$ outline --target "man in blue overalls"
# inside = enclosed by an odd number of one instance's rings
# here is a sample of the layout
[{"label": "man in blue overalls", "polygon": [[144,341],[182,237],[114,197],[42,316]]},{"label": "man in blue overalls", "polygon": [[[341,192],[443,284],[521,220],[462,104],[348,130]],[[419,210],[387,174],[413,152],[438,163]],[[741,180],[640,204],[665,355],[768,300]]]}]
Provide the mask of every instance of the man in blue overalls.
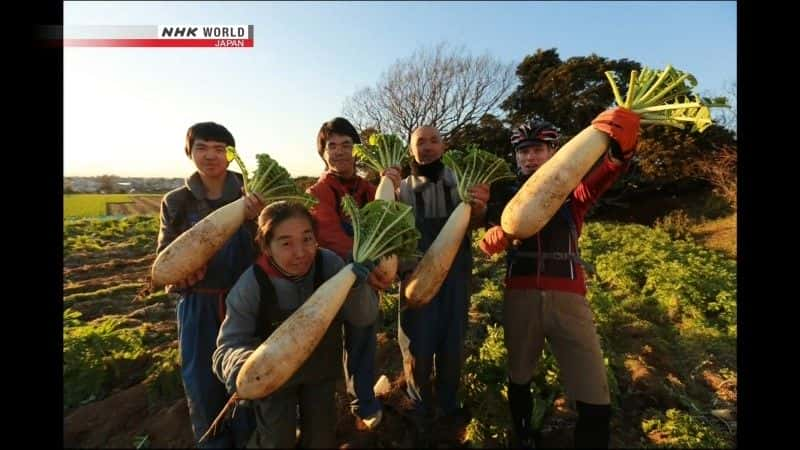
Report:
[{"label": "man in blue overalls", "polygon": [[[411,308],[403,301],[400,306],[398,338],[403,358],[407,393],[414,406],[414,413],[423,434],[427,434],[434,418],[453,416],[460,412],[457,394],[463,358],[463,344],[468,316],[472,262],[470,233],[467,232],[445,280],[440,289],[429,303],[419,308]],[[444,145],[437,129],[425,126],[417,128],[412,134],[410,144],[412,156],[410,175],[400,182],[399,201],[411,205],[414,209],[417,227],[421,234],[418,249],[421,256],[434,241],[450,215],[460,201],[455,176],[441,161]],[[484,220],[489,193],[488,185],[476,185],[470,189],[472,209],[471,229]],[[400,268],[401,281],[400,292],[404,291],[408,275],[417,261],[410,263],[403,261]],[[434,360],[436,379],[432,382],[431,377],[434,372]]]},{"label": "man in blue overalls", "polygon": [[[263,206],[256,196],[251,194],[246,200],[248,219],[203,268],[175,285],[167,286],[167,291],[180,293],[177,311],[181,373],[188,404],[193,431],[196,441],[202,436],[224,406],[229,396],[224,386],[211,371],[211,358],[216,346],[217,335],[225,313],[225,299],[228,290],[255,258],[256,250],[254,240],[255,220]],[[242,196],[243,180],[241,174],[227,170],[226,146],[235,146],[234,138],[226,128],[213,122],[204,122],[190,126],[186,136],[185,152],[198,169],[186,179],[185,185],[166,194],[161,203],[160,226],[156,253],[161,252],[176,238],[210,213]],[[220,448],[243,447],[254,427],[252,412],[247,408],[240,408],[234,419],[222,427],[208,440],[197,446],[205,448]]]}]

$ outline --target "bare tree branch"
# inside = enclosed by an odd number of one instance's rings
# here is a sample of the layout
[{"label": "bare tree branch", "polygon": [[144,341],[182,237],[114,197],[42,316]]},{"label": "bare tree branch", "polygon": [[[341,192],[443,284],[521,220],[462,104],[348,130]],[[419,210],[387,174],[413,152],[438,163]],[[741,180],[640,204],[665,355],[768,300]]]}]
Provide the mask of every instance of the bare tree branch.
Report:
[{"label": "bare tree branch", "polygon": [[398,60],[381,77],[374,87],[363,88],[346,99],[343,112],[360,129],[372,127],[386,133],[396,133],[408,139],[412,131],[419,126],[427,125],[436,126],[445,139],[467,124],[476,123],[482,116],[495,110],[501,100],[508,95],[516,78],[513,64],[504,64],[486,54],[476,57],[466,54],[462,47],[452,48],[445,43],[440,43],[434,47],[418,49],[411,56]]},{"label": "bare tree branch", "polygon": [[694,169],[697,177],[711,183],[719,194],[729,202],[734,209],[737,207],[737,160],[738,152],[736,147],[730,146],[725,146],[720,148],[715,152],[711,153],[706,157],[699,160],[694,163]]}]

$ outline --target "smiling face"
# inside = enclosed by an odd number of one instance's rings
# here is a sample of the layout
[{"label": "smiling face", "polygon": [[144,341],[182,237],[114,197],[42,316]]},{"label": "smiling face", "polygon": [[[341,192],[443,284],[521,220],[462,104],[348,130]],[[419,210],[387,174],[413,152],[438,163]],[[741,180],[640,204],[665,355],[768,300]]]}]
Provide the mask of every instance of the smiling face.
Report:
[{"label": "smiling face", "polygon": [[229,164],[226,155],[226,151],[227,143],[212,140],[196,139],[192,145],[191,150],[191,158],[200,173],[211,178],[218,178],[225,175]]},{"label": "smiling face", "polygon": [[556,149],[547,143],[539,141],[535,141],[529,145],[516,150],[515,153],[517,166],[523,175],[527,176],[533,173],[553,156]]},{"label": "smiling face", "polygon": [[278,266],[291,276],[299,276],[308,272],[312,266],[316,252],[317,244],[311,223],[307,218],[300,216],[293,216],[287,218],[274,226],[267,250],[269,255]]},{"label": "smiling face", "polygon": [[411,140],[410,150],[415,160],[419,164],[424,165],[429,164],[441,158],[444,150],[444,145],[437,129],[432,127],[420,127],[413,132]]},{"label": "smiling face", "polygon": [[355,173],[355,161],[353,155],[353,139],[349,136],[333,133],[328,138],[322,155],[329,171],[344,178],[351,178]]}]

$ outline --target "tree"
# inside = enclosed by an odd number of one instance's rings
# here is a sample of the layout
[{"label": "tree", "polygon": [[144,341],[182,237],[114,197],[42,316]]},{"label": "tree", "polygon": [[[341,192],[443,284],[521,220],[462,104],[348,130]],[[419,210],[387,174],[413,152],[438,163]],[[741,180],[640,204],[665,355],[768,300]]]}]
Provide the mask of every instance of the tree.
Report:
[{"label": "tree", "polygon": [[380,132],[377,128],[373,127],[367,127],[362,129],[359,135],[361,140],[362,144],[367,144],[369,140],[369,139],[371,135],[380,133]]},{"label": "tree", "polygon": [[112,193],[116,192],[117,188],[117,184],[118,178],[116,175],[103,175],[99,177],[99,187],[100,191],[107,193]]},{"label": "tree", "polygon": [[729,107],[727,108],[718,108],[713,110],[714,112],[713,116],[716,123],[721,126],[733,132],[735,137],[737,130],[737,103],[738,93],[736,80],[732,82],[727,84],[723,97],[725,98]]},{"label": "tree", "polygon": [[738,152],[736,146],[724,146],[715,152],[709,154],[695,162],[696,176],[711,183],[717,193],[728,202],[731,207],[735,210],[737,205],[737,160]]},{"label": "tree", "polygon": [[[710,183],[718,194],[727,201],[730,206],[735,210],[737,205],[737,164],[738,156],[737,133],[737,85],[735,81],[727,85],[724,97],[730,108],[720,108],[715,111],[714,120],[724,131],[716,130],[717,134],[721,134],[722,138],[711,139],[713,148],[695,160],[692,167],[694,176]],[[709,131],[716,127],[712,127]]]},{"label": "tree", "polygon": [[722,147],[736,147],[735,137],[731,131],[718,125],[713,125],[701,133],[691,132],[668,127],[656,126],[645,126],[640,135],[636,160],[645,180],[658,182],[663,184],[697,176],[695,163],[716,153]]},{"label": "tree", "polygon": [[491,114],[486,114],[476,123],[467,124],[456,132],[450,135],[446,143],[448,148],[464,150],[471,145],[476,145],[482,149],[490,152],[507,160],[514,166],[513,155],[510,142],[511,130],[498,118]]},{"label": "tree", "polygon": [[[536,116],[549,120],[562,130],[562,144],[589,125],[597,114],[615,104],[612,90],[604,72],[608,70],[616,71],[621,94],[625,94],[631,70],[641,70],[641,63],[626,59],[614,60],[596,55],[573,57],[562,62],[556,49],[538,50],[535,54],[526,56],[515,71],[520,83],[501,107],[507,112],[509,121],[515,125]],[[730,130],[729,122],[713,126],[699,134],[661,126],[643,126],[637,148],[637,155],[631,167],[601,199],[598,206],[628,203],[633,196],[648,195],[655,196],[708,188],[706,173],[700,174],[696,162],[716,157],[718,149],[728,147],[735,148],[735,134]],[[735,108],[732,113],[721,110],[723,117],[732,116],[735,124]],[[735,84],[729,91],[733,91],[734,99],[728,98],[729,103],[735,104]]]},{"label": "tree", "polygon": [[535,54],[526,56],[517,68],[516,73],[520,83],[507,99],[500,106],[507,112],[509,121],[515,125],[537,116],[541,117],[557,125],[567,140],[589,125],[596,115],[612,105],[614,100],[613,92],[604,73],[609,70],[615,71],[621,75],[622,81],[620,88],[624,93],[627,88],[628,75],[632,69],[641,70],[641,64],[627,59],[613,60],[593,54],[588,56],[572,57],[565,61],[561,61],[556,48],[546,50],[538,49]]},{"label": "tree", "polygon": [[501,63],[487,54],[475,57],[464,53],[463,48],[453,49],[443,43],[431,49],[425,48],[417,50],[409,57],[398,60],[382,76],[375,86],[361,89],[345,100],[344,115],[350,118],[359,129],[374,127],[382,132],[397,134],[408,142],[414,129],[424,124],[437,127],[445,140],[466,125],[475,122],[488,113],[492,112],[508,94],[514,81],[513,65]]}]

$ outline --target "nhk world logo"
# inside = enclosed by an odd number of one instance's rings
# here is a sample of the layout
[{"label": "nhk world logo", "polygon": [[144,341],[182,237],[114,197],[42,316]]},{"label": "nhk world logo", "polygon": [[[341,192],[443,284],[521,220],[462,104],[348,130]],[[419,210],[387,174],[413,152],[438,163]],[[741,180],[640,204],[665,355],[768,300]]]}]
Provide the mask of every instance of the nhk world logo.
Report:
[{"label": "nhk world logo", "polygon": [[63,45],[74,47],[216,47],[220,48],[241,47],[254,47],[254,25],[146,25],[144,26],[65,26],[63,32]]}]

